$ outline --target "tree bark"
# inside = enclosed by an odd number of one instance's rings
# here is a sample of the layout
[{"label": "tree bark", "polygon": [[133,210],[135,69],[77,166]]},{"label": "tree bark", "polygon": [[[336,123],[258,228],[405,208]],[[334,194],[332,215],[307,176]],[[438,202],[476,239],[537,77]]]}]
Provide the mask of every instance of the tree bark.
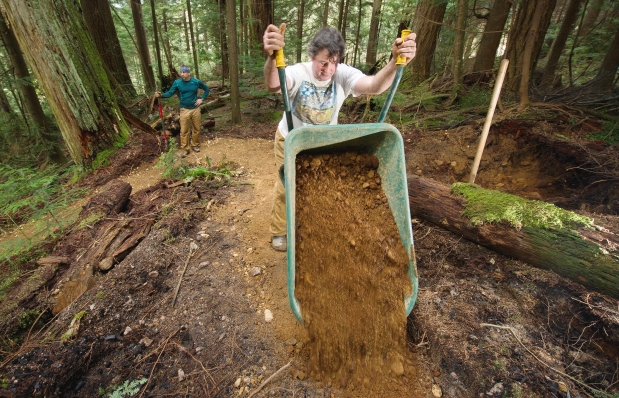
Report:
[{"label": "tree bark", "polygon": [[4,89],[5,88],[0,86],[0,112],[5,115],[12,115],[13,111],[10,105],[8,98],[5,93]]},{"label": "tree bark", "polygon": [[376,62],[376,57],[378,41],[378,30],[382,0],[374,0],[373,3],[368,41],[366,56],[366,65],[369,67],[373,66]]},{"label": "tree bark", "polygon": [[253,25],[254,38],[256,39],[255,45],[262,48],[262,41],[263,35],[268,25],[274,23],[273,16],[273,4],[272,0],[252,0],[251,4],[252,12],[255,22]]},{"label": "tree bark", "polygon": [[226,20],[228,44],[229,64],[230,87],[231,101],[231,124],[237,124],[241,122],[239,84],[238,67],[238,47],[236,29],[236,7],[235,0],[227,0],[226,3],[227,16]]},{"label": "tree bark", "polygon": [[618,28],[599,69],[595,78],[591,81],[593,82],[588,90],[605,92],[612,91],[614,87],[613,85],[619,64],[619,28]]},{"label": "tree bark", "polygon": [[200,79],[199,74],[199,68],[197,51],[196,46],[196,42],[194,32],[192,12],[191,1],[187,0],[186,2],[187,6],[187,12],[191,42],[192,52],[194,64],[194,74],[197,79]]},{"label": "tree bark", "polygon": [[156,85],[146,35],[144,27],[144,22],[142,10],[141,0],[131,0],[131,7],[134,26],[138,48],[138,53],[140,60],[141,69],[143,74],[144,84],[146,92],[149,93],[156,91]]},{"label": "tree bark", "polygon": [[582,34],[586,36],[595,26],[599,15],[604,4],[604,0],[592,0],[588,10],[587,11],[581,29]]},{"label": "tree bark", "polygon": [[221,52],[222,68],[222,88],[224,85],[224,80],[229,77],[229,52],[227,44],[228,40],[226,36],[226,26],[225,22],[226,8],[226,0],[218,0],[220,15],[221,15],[220,22],[220,30],[219,39],[221,44],[220,48]]},{"label": "tree bark", "polygon": [[454,54],[453,58],[452,71],[454,78],[454,92],[456,92],[462,83],[463,67],[463,62],[465,34],[467,24],[468,8],[468,0],[458,0],[457,4],[458,12],[454,42]]},{"label": "tree bark", "polygon": [[153,33],[155,37],[155,46],[157,63],[159,82],[163,82],[163,72],[161,52],[159,38],[159,32],[157,19],[156,15],[155,4],[155,0],[150,0],[151,12],[152,21],[153,25]]},{"label": "tree bark", "polygon": [[535,9],[529,32],[527,36],[520,68],[522,72],[519,89],[520,101],[519,106],[522,109],[530,105],[529,92],[530,76],[533,68],[529,67],[533,62],[532,55],[535,45],[536,38],[538,37],[538,30],[541,23],[544,8],[547,4],[546,0],[538,0],[535,5]]},{"label": "tree bark", "polygon": [[356,30],[355,38],[355,42],[353,58],[353,66],[357,67],[359,63],[358,59],[360,58],[359,41],[360,43],[360,32],[362,13],[363,15],[362,8],[362,0],[358,0],[358,6],[357,13],[358,11]]},{"label": "tree bark", "polygon": [[298,11],[297,30],[297,37],[296,60],[297,63],[301,62],[301,58],[303,50],[303,30],[304,18],[305,4],[305,0],[300,0],[299,5]]},{"label": "tree bark", "polygon": [[106,0],[81,0],[81,4],[88,29],[94,40],[100,56],[113,78],[119,85],[115,89],[120,89],[120,93],[127,98],[134,98],[137,94],[130,77],[113,21],[109,2]]},{"label": "tree bark", "polygon": [[619,245],[619,236],[606,230],[547,230],[530,227],[524,227],[519,230],[504,224],[486,224],[473,226],[468,218],[461,215],[465,208],[463,198],[452,194],[449,186],[432,180],[411,175],[408,179],[408,187],[411,215],[423,219],[500,253],[526,262],[535,267],[549,270],[583,285],[587,288],[619,299],[619,257],[616,250]]},{"label": "tree bark", "polygon": [[495,0],[490,12],[479,46],[474,64],[473,71],[479,71],[490,70],[494,68],[496,53],[502,37],[505,24],[507,20],[512,3],[510,0]]},{"label": "tree bark", "polygon": [[515,92],[519,91],[520,85],[520,79],[523,74],[523,60],[527,43],[533,47],[530,55],[531,61],[527,63],[529,77],[535,68],[539,54],[543,44],[543,39],[549,26],[552,14],[556,4],[556,0],[549,0],[545,1],[539,23],[536,29],[535,36],[531,38],[529,34],[532,27],[537,3],[537,0],[522,0],[521,3],[509,32],[508,41],[505,58],[509,59],[510,63],[505,80],[505,85]]},{"label": "tree bark", "polygon": [[328,26],[329,5],[329,0],[325,0],[325,5],[323,10],[322,21],[322,26]]},{"label": "tree bark", "polygon": [[563,18],[563,22],[556,38],[554,39],[550,53],[548,56],[542,79],[541,88],[549,88],[553,84],[558,63],[565,47],[566,42],[569,35],[572,30],[578,16],[578,12],[583,0],[571,0]]},{"label": "tree bark", "polygon": [[417,6],[412,30],[417,33],[417,50],[415,58],[409,63],[412,73],[412,84],[418,84],[426,79],[430,76],[431,64],[435,51],[441,26],[447,5],[447,1],[439,2],[432,0],[421,0]]},{"label": "tree bark", "polygon": [[129,129],[122,117],[93,40],[88,32],[81,9],[75,2],[67,0],[52,3],[29,0],[0,0],[6,18],[11,26],[17,26],[21,28],[14,32],[28,62],[32,69],[56,119],[66,145],[75,163],[90,166],[91,161],[102,151],[108,148],[115,142],[125,139],[128,135]]},{"label": "tree bark", "polygon": [[[24,117],[29,118],[36,125],[35,130],[41,139],[50,145],[50,160],[57,164],[62,164],[66,162],[66,158],[62,151],[57,138],[53,135],[51,127],[48,123],[40,103],[26,63],[13,30],[8,27],[3,16],[0,13],[0,35],[5,45],[5,49],[11,60],[13,67],[13,72],[16,82],[21,94],[22,102],[24,106]],[[3,90],[4,99],[9,111],[8,100]]]}]

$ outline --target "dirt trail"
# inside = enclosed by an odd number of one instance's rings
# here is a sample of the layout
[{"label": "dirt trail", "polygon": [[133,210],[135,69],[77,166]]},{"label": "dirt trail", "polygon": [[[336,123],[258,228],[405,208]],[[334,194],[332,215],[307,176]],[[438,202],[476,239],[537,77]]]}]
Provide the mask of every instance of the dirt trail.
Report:
[{"label": "dirt trail", "polygon": [[[289,361],[292,365],[267,384],[257,397],[470,397],[548,397],[587,396],[577,380],[613,395],[619,386],[617,369],[619,333],[616,304],[556,275],[495,253],[421,220],[412,219],[419,274],[419,296],[407,324],[408,366],[416,368],[414,380],[405,377],[382,385],[380,393],[350,384],[344,391],[328,381],[315,382],[310,379],[308,335],[290,311],[286,290],[286,254],[271,250],[268,230],[272,193],[276,175],[271,139],[233,137],[271,137],[272,124],[227,129],[224,136],[204,136],[201,153],[191,153],[184,161],[191,164],[234,162],[241,174],[222,188],[198,181],[170,188],[159,182],[161,171],[152,157],[138,167],[129,167],[120,178],[132,184],[131,217],[156,217],[151,233],[113,270],[97,276],[97,284],[53,320],[53,344],[27,344],[2,372],[1,396],[97,396],[101,388],[109,392],[126,381],[144,380],[143,396],[245,397]],[[451,181],[462,176],[467,157],[456,158],[468,134],[460,130],[441,135],[404,131],[409,172]],[[492,170],[511,167],[509,159],[517,158],[518,146],[495,145],[501,150],[479,175],[483,184]],[[37,308],[46,308],[56,287],[60,287],[72,269],[58,268],[59,274],[41,285]],[[60,344],[60,339],[74,316],[86,310],[76,337]],[[68,248],[67,252],[75,256],[92,243],[92,239]],[[187,269],[180,286],[176,306],[170,304],[185,264]],[[495,184],[510,184],[512,172],[506,169]],[[534,181],[528,181],[531,194],[538,193]],[[513,332],[483,324],[507,325]],[[265,320],[266,309],[274,316],[271,322]],[[504,185],[518,192],[523,187]],[[190,253],[191,242],[199,247]]]}]

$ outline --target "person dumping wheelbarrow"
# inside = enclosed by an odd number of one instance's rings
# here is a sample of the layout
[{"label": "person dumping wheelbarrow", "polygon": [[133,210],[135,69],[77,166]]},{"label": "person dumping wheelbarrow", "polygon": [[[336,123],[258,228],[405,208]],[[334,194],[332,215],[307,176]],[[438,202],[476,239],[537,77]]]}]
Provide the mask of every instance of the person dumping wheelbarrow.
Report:
[{"label": "person dumping wheelbarrow", "polygon": [[[274,150],[277,169],[284,163],[284,141],[290,129],[305,125],[318,125],[337,124],[338,113],[345,99],[350,95],[375,95],[380,94],[389,88],[396,75],[396,59],[404,57],[406,64],[416,55],[416,34],[412,33],[404,38],[397,38],[392,47],[392,59],[375,75],[370,76],[353,67],[341,63],[345,55],[345,41],[337,30],[331,27],[324,27],[314,36],[307,49],[311,61],[286,67],[285,72],[286,87],[290,103],[291,115],[284,115],[277,128],[275,135]],[[268,26],[263,37],[263,46],[268,55],[264,67],[264,78],[267,91],[280,93],[281,87],[275,56],[276,52],[282,50],[285,44],[284,37],[285,23],[279,28],[273,25]],[[270,228],[272,248],[279,251],[287,251],[286,213],[285,190],[279,176],[275,185]],[[289,121],[293,127],[288,127]]]}]

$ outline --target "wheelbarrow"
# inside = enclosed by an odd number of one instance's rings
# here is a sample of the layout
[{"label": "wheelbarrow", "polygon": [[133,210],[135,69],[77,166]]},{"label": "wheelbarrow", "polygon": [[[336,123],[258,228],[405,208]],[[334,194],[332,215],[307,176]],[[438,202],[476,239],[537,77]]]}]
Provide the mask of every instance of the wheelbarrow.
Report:
[{"label": "wheelbarrow", "polygon": [[[297,320],[302,323],[301,306],[295,295],[296,275],[296,216],[295,212],[296,194],[296,156],[303,151],[322,151],[327,152],[349,150],[356,150],[376,156],[379,161],[378,173],[381,177],[381,183],[391,211],[394,217],[402,243],[408,256],[408,277],[412,287],[411,292],[403,297],[407,316],[412,310],[417,297],[418,289],[418,276],[415,259],[404,154],[404,147],[401,133],[393,126],[383,122],[402,75],[405,59],[398,59],[396,75],[388,94],[377,123],[350,125],[323,125],[305,126],[292,129],[292,123],[284,69],[283,50],[276,53],[276,63],[279,74],[289,131],[284,143],[284,164],[280,171],[280,177],[284,183],[286,196],[287,242],[287,289],[290,307]],[[411,31],[402,31],[402,38],[406,37]]]}]

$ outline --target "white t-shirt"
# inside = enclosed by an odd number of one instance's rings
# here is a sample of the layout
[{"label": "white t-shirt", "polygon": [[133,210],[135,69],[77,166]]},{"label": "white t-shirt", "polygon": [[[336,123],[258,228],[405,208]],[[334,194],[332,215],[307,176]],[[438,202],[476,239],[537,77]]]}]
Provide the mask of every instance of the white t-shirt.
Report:
[{"label": "white t-shirt", "polygon": [[[327,81],[319,81],[313,77],[311,61],[286,67],[286,75],[292,83],[288,90],[293,123],[294,128],[306,125],[318,125],[337,124],[338,114],[342,104],[349,95],[353,94],[353,89],[358,80],[365,75],[359,70],[345,64],[339,64],[331,80]],[[285,112],[278,126],[279,130],[283,137],[287,136],[288,130]]]}]

